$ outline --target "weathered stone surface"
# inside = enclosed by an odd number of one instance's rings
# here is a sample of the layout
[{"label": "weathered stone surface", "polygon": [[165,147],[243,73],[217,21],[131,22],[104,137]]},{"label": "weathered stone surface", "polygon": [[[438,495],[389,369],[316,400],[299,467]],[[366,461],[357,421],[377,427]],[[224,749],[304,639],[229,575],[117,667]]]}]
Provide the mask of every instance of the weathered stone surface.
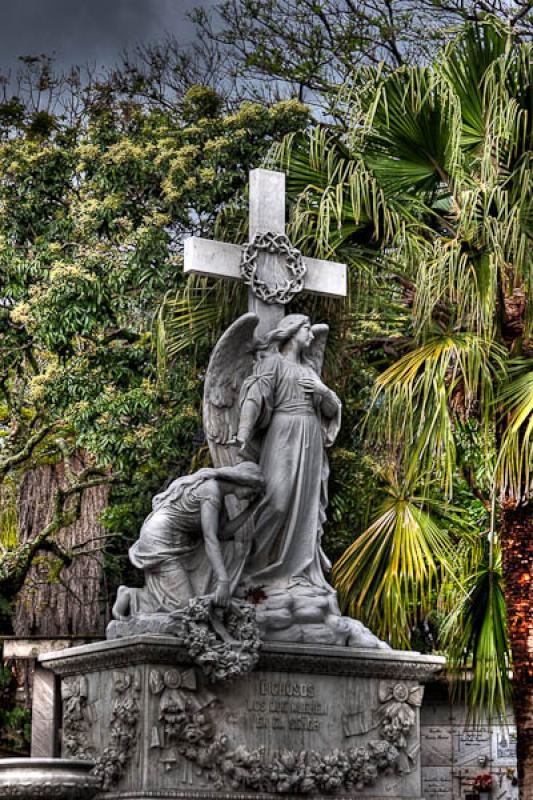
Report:
[{"label": "weathered stone surface", "polygon": [[[221,277],[237,280],[242,280],[240,265],[242,250],[240,246],[225,242],[217,242],[197,237],[191,237],[185,240],[185,272],[201,273],[213,277]],[[326,262],[308,256],[302,256],[307,269],[305,279],[304,291],[313,294],[318,294],[334,297],[345,297],[347,292],[347,282],[345,265],[337,262]],[[325,263],[327,263],[327,269],[323,269]]]},{"label": "weathered stone surface", "polygon": [[422,791],[424,800],[455,800],[453,793],[453,787],[451,767],[447,766],[432,766],[431,770],[424,770],[422,780]]},{"label": "weathered stone surface", "polygon": [[[335,592],[323,574],[330,566],[320,542],[327,514],[328,448],[332,446],[340,429],[342,404],[336,394],[320,379],[329,329],[325,324],[312,325],[307,315],[283,313],[284,306],[308,285],[305,260],[285,235],[284,174],[258,169],[250,175],[250,242],[240,249],[239,271],[250,288],[249,309],[226,330],[213,350],[206,375],[204,394],[204,429],[215,469],[180,478],[153,499],[153,510],[143,524],[139,538],[129,552],[131,562],[145,574],[145,588],[138,590],[120,586],[107,636],[134,635],[144,630],[172,634],[190,612],[185,606],[206,601],[225,610],[230,602],[254,602],[262,640],[384,648],[388,648],[360,623],[341,616]],[[218,611],[218,625],[209,608],[209,631],[222,635],[226,620]],[[186,267],[195,270],[194,241],[190,241],[185,252]],[[205,244],[208,263],[218,264],[216,243]],[[334,275],[328,264],[323,275]],[[185,644],[191,637],[178,636]],[[320,276],[320,292],[325,283]]]},{"label": "weathered stone surface", "polygon": [[513,741],[516,732],[510,715],[506,725],[491,726],[486,721],[477,729],[466,726],[467,710],[463,704],[450,702],[446,683],[437,681],[428,685],[421,713],[421,756],[423,793],[425,800],[463,800],[470,797],[476,776],[489,772],[493,779],[493,797],[503,800],[518,800],[518,789],[513,783],[516,779],[516,760]]},{"label": "weathered stone surface", "polygon": [[249,176],[249,235],[251,240],[258,232],[271,231],[277,233],[285,233],[285,196],[286,180],[283,172],[258,168],[250,171]]},{"label": "weathered stone surface", "polygon": [[[415,652],[307,645],[270,643],[264,644],[260,651],[257,669],[304,672],[341,676],[388,678],[400,677],[423,683],[433,680],[444,669],[445,659],[441,657],[425,656]],[[97,670],[141,664],[152,659],[165,664],[192,663],[185,648],[179,646],[173,636],[148,635],[105,641],[44,655],[39,659],[41,666],[61,676],[79,674]]]},{"label": "weathered stone surface", "polygon": [[[285,177],[284,173],[261,169],[250,170],[249,236],[252,241],[256,235],[266,233],[285,234]],[[238,245],[204,239],[197,237],[188,237],[184,244],[184,271],[238,280],[242,280],[241,267],[242,248]],[[347,272],[345,264],[317,259],[303,256],[306,269],[304,292],[336,297],[345,297],[347,292]],[[251,311],[260,311],[270,315],[271,326],[276,325],[283,314],[283,310],[268,310],[252,302]]]},{"label": "weathered stone surface", "polygon": [[453,753],[454,765],[461,766],[472,766],[470,765],[482,766],[479,761],[490,758],[490,754],[491,734],[487,726],[464,730],[459,729],[454,731],[453,742]]},{"label": "weathered stone surface", "polygon": [[142,636],[95,644],[43,656],[42,665],[63,677],[63,696],[71,700],[63,715],[64,745],[71,754],[95,758],[99,775],[107,776],[106,797],[142,797],[156,791],[160,797],[175,797],[178,792],[190,792],[189,796],[234,797],[307,794],[317,798],[328,795],[368,798],[420,798],[419,712],[422,695],[420,680],[428,680],[442,668],[442,660],[409,653],[329,647],[269,645],[261,655],[261,665],[253,672],[230,683],[210,685],[172,637]]},{"label": "weathered stone surface", "polygon": [[421,760],[422,766],[433,767],[438,767],[450,765],[452,761],[452,731],[451,727],[439,726],[434,725],[430,726],[425,725],[421,727]]},{"label": "weathered stone surface", "polygon": [[22,800],[92,800],[99,790],[99,783],[97,778],[89,773],[93,766],[92,762],[68,759],[50,758],[35,758],[18,758],[0,759],[0,800],[15,798]]},{"label": "weathered stone surface", "polygon": [[48,670],[37,667],[34,672],[33,683],[32,723],[31,736],[31,754],[33,758],[53,758],[59,754],[59,748],[58,733],[60,725],[60,704],[58,694],[58,681],[55,675]]},{"label": "weathered stone surface", "polygon": [[492,751],[492,758],[495,765],[502,766],[516,766],[517,751],[516,753],[517,742],[516,729],[514,724],[506,728],[498,727],[492,731],[492,739],[491,743]]}]

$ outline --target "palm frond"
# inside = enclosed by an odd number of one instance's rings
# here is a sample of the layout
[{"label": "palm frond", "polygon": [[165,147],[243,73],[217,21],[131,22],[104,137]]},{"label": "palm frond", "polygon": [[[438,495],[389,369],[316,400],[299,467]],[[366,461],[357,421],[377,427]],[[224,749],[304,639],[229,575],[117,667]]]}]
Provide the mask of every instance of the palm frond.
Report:
[{"label": "palm frond", "polygon": [[395,450],[400,446],[408,456],[407,475],[413,475],[432,471],[441,475],[445,489],[451,492],[456,456],[455,440],[452,422],[452,413],[454,393],[461,392],[461,413],[467,416],[474,407],[481,407],[485,416],[485,428],[488,436],[489,411],[492,407],[496,377],[503,369],[503,351],[499,346],[472,333],[458,333],[434,336],[420,346],[401,357],[377,378],[367,421],[370,436]]},{"label": "palm frond", "polygon": [[457,555],[464,560],[462,567],[464,579],[451,587],[448,601],[453,602],[455,606],[445,621],[441,633],[442,638],[447,650],[448,668],[455,694],[466,700],[472,721],[477,722],[482,713],[491,718],[506,714],[506,706],[510,699],[510,651],[507,628],[507,620],[501,569],[501,554],[498,541],[494,539],[491,553],[490,535],[468,541]]},{"label": "palm frond", "polygon": [[410,631],[430,608],[443,570],[448,570],[452,550],[449,535],[439,521],[439,516],[450,517],[453,513],[444,503],[408,493],[393,479],[384,491],[385,497],[379,505],[373,522],[350,546],[334,566],[335,585],[339,592],[342,606],[366,624],[380,637],[386,639],[395,647],[409,647]]},{"label": "palm frond", "polygon": [[529,497],[532,489],[533,441],[533,359],[516,358],[509,368],[510,382],[503,386],[498,396],[498,404],[501,412],[503,429],[501,445],[496,467],[496,481],[503,496],[518,502]]},{"label": "palm frond", "polygon": [[462,123],[461,143],[464,148],[475,151],[483,147],[487,131],[486,105],[484,92],[487,70],[506,52],[507,38],[505,31],[494,21],[488,24],[467,25],[461,35],[449,45],[442,60],[437,66],[450,83],[460,102]]},{"label": "palm frond", "polygon": [[247,297],[246,288],[240,282],[232,284],[225,281],[190,275],[185,287],[173,296],[167,296],[157,311],[155,323],[159,374],[164,374],[167,362],[183,351],[195,347],[201,343],[213,344],[234,318],[244,311]]},{"label": "palm frond", "polygon": [[382,84],[380,101],[375,110],[372,130],[367,139],[364,152],[364,159],[388,196],[405,193],[414,196],[418,193],[433,194],[437,192],[453,194],[455,184],[461,172],[462,161],[461,144],[461,110],[459,101],[449,85],[436,71],[426,68],[410,68],[392,73]]}]

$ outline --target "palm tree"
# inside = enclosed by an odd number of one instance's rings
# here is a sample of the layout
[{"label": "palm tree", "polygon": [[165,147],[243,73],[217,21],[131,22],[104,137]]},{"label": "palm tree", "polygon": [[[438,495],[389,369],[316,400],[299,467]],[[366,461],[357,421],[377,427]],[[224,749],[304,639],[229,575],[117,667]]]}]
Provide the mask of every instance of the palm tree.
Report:
[{"label": "palm tree", "polygon": [[[471,667],[470,699],[492,714],[505,706],[510,664],[502,592],[503,575],[514,672],[513,698],[519,738],[518,755],[522,797],[533,796],[533,736],[528,722],[532,705],[533,639],[529,636],[533,551],[530,486],[533,374],[530,290],[531,240],[533,232],[531,46],[514,42],[510,33],[489,20],[485,25],[466,28],[433,67],[402,69],[385,76],[378,70],[358,71],[339,99],[350,125],[342,135],[324,126],[288,138],[273,156],[273,162],[286,170],[292,203],[290,236],[306,253],[348,261],[351,274],[351,304],[342,311],[342,336],[367,356],[377,373],[365,429],[366,444],[385,455],[378,471],[381,477],[370,527],[357,537],[336,566],[336,578],[347,607],[393,642],[405,646],[413,627],[433,602],[450,613],[444,631],[452,665]],[[164,308],[162,331],[171,332],[162,351],[175,351],[200,335],[214,338],[228,304],[220,287],[197,287]],[[367,336],[369,318],[381,329]]]},{"label": "palm tree", "polygon": [[[473,669],[472,698],[494,712],[504,705],[509,665],[502,594],[502,573],[513,665],[513,702],[518,733],[520,797],[533,799],[533,634],[533,507],[531,466],[533,459],[533,356],[531,288],[533,220],[533,52],[530,44],[516,44],[510,33],[489,20],[483,25],[466,28],[433,67],[400,69],[386,76],[371,70],[357,73],[341,98],[351,123],[348,135],[338,135],[324,127],[289,137],[274,155],[287,172],[292,202],[292,239],[308,252],[346,260],[350,264],[354,297],[353,320],[360,328],[370,315],[383,321],[380,335],[362,342],[366,352],[380,355],[365,431],[366,441],[386,452],[395,469],[394,487],[369,528],[356,540],[336,565],[336,580],[350,609],[390,631],[393,602],[401,609],[407,628],[414,618],[413,607],[425,604],[434,583],[458,604],[445,629],[454,664],[468,662]],[[465,521],[469,536],[447,521],[445,507],[460,492],[477,501],[485,516]],[[457,563],[464,567],[468,579],[458,582]],[[366,579],[362,567],[373,561],[372,574]],[[458,556],[450,567],[450,541]]]}]

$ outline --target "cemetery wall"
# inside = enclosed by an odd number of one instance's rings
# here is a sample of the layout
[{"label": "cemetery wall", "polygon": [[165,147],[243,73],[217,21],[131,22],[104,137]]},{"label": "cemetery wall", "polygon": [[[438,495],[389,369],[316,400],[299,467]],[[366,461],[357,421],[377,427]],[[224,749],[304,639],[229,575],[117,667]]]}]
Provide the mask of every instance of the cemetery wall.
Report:
[{"label": "cemetery wall", "polygon": [[472,788],[477,775],[490,773],[494,779],[490,800],[518,800],[518,789],[516,785],[516,732],[511,709],[503,724],[489,724],[485,721],[475,728],[465,728],[466,718],[466,708],[462,703],[449,703],[447,686],[441,682],[426,685],[424,701],[421,710],[421,745],[422,791],[425,800],[477,800],[479,796]]}]

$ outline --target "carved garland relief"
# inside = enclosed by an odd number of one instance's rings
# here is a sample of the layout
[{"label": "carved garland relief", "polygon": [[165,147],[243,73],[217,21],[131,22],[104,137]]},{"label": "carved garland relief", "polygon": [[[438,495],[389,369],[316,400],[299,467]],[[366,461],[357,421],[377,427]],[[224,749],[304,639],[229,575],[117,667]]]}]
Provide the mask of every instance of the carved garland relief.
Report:
[{"label": "carved garland relief", "polygon": [[180,755],[200,768],[205,778],[218,789],[247,790],[264,792],[305,794],[360,790],[375,783],[379,777],[389,774],[408,774],[412,769],[418,755],[418,744],[410,744],[410,736],[416,724],[416,709],[422,702],[423,687],[409,687],[403,683],[390,684],[382,680],[379,687],[379,706],[373,709],[348,713],[342,718],[345,737],[359,736],[375,728],[380,737],[365,744],[323,753],[309,750],[293,751],[282,749],[267,761],[262,747],[251,750],[244,745],[232,747],[226,734],[217,734],[215,721],[218,699],[203,690],[198,691],[194,670],[152,670],[149,679],[150,691],[159,697],[157,718],[152,727],[151,748],[159,751],[159,759],[166,771],[176,768]]},{"label": "carved garland relief", "polygon": [[87,760],[96,759],[92,774],[98,777],[104,791],[120,780],[133,754],[138,742],[138,725],[141,711],[139,700],[141,689],[141,675],[140,670],[113,672],[113,689],[114,699],[110,725],[109,744],[96,757],[96,748],[90,744],[90,730],[93,721],[88,710],[88,682],[84,676],[65,678],[62,683],[63,715],[63,756]]}]

